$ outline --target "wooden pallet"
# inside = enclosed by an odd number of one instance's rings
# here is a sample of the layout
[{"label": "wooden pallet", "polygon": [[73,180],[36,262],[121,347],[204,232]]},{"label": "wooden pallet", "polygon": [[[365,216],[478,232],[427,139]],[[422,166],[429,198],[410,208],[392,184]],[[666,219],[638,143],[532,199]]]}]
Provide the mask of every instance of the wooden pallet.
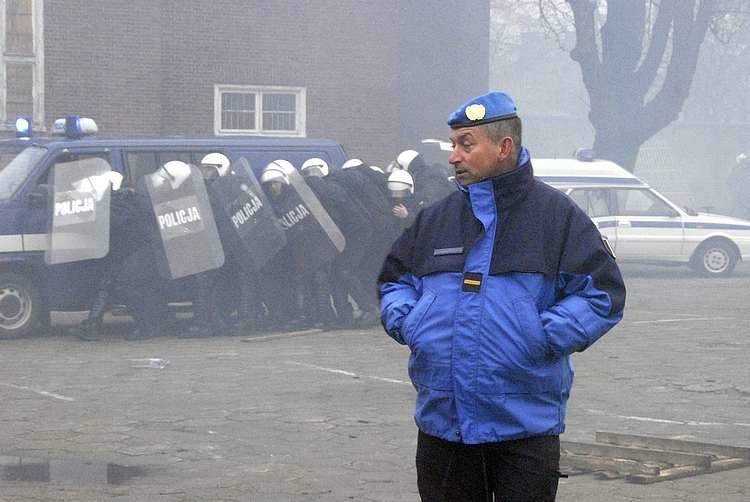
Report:
[{"label": "wooden pallet", "polygon": [[750,466],[750,448],[661,438],[655,437],[605,432],[596,432],[596,444],[561,441],[561,469],[571,475],[589,473],[601,479],[613,479],[624,478],[628,482],[646,484]]}]

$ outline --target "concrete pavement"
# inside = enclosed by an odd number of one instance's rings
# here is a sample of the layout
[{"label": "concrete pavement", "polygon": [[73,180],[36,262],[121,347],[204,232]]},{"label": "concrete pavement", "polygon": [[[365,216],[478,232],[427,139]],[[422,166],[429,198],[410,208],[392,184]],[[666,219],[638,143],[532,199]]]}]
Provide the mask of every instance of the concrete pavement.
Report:
[{"label": "concrete pavement", "polygon": [[[142,341],[125,341],[119,335],[91,344],[60,333],[0,342],[0,466],[22,459],[62,459],[138,467],[140,475],[114,484],[67,480],[63,469],[52,482],[0,480],[0,500],[94,500],[409,501],[418,500],[413,463],[416,433],[411,417],[414,395],[406,373],[406,351],[378,329],[258,337],[246,342],[240,337],[189,339],[166,337]],[[625,268],[629,293],[626,320],[586,352],[575,355],[576,383],[568,411],[567,440],[593,442],[596,430],[629,433],[750,447],[750,374],[746,363],[750,350],[750,273],[743,269],[735,278],[715,280],[694,278],[681,269]],[[585,474],[561,481],[559,501],[750,501],[750,469],[741,469],[648,485],[634,485],[621,480],[601,481]],[[167,357],[173,366],[162,370],[131,368],[130,358]]]}]

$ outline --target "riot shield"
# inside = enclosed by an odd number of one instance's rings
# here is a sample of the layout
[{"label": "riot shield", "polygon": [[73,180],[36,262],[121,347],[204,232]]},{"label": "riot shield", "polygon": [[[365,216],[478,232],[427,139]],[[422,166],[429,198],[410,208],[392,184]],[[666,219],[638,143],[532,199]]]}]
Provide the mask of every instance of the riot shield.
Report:
[{"label": "riot shield", "polygon": [[[210,188],[221,206],[221,215],[218,210],[216,216],[223,242],[227,251],[231,250],[242,265],[252,270],[259,270],[287,244],[286,235],[251,168],[246,158],[242,157],[233,162],[231,171],[226,175],[214,178],[210,183]],[[227,246],[227,241],[233,241],[235,245]],[[223,217],[224,223],[220,222]]]},{"label": "riot shield", "polygon": [[172,161],[167,163],[154,173],[143,177],[150,198],[163,253],[158,253],[160,274],[169,279],[176,279],[221,267],[224,262],[224,254],[203,178],[199,169],[179,161]]},{"label": "riot shield", "polygon": [[50,265],[96,259],[106,256],[109,250],[110,216],[110,197],[112,184],[121,181],[121,175],[112,171],[108,162],[102,158],[94,156],[74,159],[66,162],[58,162],[52,167],[51,178],[53,188],[51,208],[53,212],[45,250],[45,262]]},{"label": "riot shield", "polygon": [[328,262],[344,249],[346,242],[342,233],[298,171],[295,170],[287,173],[290,183],[283,197],[275,198],[272,202],[282,227],[286,233],[288,241],[298,255],[303,255],[307,265],[312,266]]}]

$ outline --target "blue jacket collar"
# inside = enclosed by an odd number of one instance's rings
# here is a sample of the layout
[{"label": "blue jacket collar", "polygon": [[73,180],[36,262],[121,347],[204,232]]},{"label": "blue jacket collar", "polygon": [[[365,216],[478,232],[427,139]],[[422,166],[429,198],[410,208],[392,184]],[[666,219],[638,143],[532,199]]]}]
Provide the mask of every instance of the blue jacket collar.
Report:
[{"label": "blue jacket collar", "polygon": [[459,188],[469,198],[473,192],[475,197],[479,195],[491,186],[498,209],[503,209],[512,206],[517,202],[524,199],[530,190],[534,182],[533,169],[528,151],[524,146],[519,155],[518,165],[514,170],[469,186],[463,186],[457,183]]}]

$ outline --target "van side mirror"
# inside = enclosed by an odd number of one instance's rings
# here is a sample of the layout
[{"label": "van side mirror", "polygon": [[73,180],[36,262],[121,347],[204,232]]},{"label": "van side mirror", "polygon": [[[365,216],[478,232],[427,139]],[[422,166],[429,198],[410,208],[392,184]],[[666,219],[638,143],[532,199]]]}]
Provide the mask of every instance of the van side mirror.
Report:
[{"label": "van side mirror", "polygon": [[53,187],[49,184],[39,184],[30,192],[26,194],[26,200],[30,207],[37,208],[45,207],[47,205],[52,193]]}]

